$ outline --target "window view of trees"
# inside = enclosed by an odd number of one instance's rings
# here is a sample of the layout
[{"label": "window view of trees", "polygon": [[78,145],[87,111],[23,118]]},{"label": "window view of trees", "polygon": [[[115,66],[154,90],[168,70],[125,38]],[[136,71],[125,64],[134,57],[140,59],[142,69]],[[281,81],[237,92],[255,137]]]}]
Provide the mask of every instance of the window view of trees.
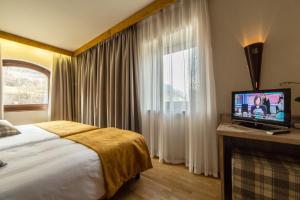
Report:
[{"label": "window view of trees", "polygon": [[4,89],[4,105],[14,105],[35,104],[48,104],[48,76],[38,71],[32,69],[20,67],[14,67],[11,66],[7,67],[3,67]]},{"label": "window view of trees", "polygon": [[165,108],[166,111],[179,112],[185,111],[188,106],[190,97],[190,82],[189,78],[193,65],[190,61],[190,57],[194,51],[194,49],[185,49],[167,54],[163,56],[163,81],[164,87],[163,89]]}]

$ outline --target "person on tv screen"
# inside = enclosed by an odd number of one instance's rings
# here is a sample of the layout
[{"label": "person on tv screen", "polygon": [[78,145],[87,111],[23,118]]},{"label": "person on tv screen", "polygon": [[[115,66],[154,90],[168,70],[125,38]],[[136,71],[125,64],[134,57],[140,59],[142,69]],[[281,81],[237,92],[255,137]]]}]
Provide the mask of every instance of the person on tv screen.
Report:
[{"label": "person on tv screen", "polygon": [[263,94],[262,95],[262,106],[263,104],[266,108],[266,114],[271,114],[270,108],[271,106],[270,101],[267,95]]},{"label": "person on tv screen", "polygon": [[255,116],[265,116],[267,112],[267,110],[265,106],[263,105],[262,104],[262,100],[260,96],[255,96],[254,100],[254,104],[255,105],[251,106],[251,114]]},{"label": "person on tv screen", "polygon": [[279,112],[283,112],[284,110],[284,99],[281,95],[281,97],[279,97],[278,103],[276,107],[276,112],[278,113]]},{"label": "person on tv screen", "polygon": [[284,120],[284,99],[281,95],[281,97],[279,97],[278,103],[276,107],[276,119],[278,120],[282,120],[280,121]]}]

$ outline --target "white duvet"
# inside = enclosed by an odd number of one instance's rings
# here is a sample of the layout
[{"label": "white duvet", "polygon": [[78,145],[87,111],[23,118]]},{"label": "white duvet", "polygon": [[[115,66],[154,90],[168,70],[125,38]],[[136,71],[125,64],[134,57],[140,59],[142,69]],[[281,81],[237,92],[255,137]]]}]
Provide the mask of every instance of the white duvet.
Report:
[{"label": "white duvet", "polygon": [[55,134],[51,133],[36,126],[32,125],[23,125],[19,126],[15,127],[22,133],[17,135],[0,138],[0,151],[7,149],[25,145],[29,144],[33,144],[39,142],[55,139],[56,139],[60,137]]},{"label": "white duvet", "polygon": [[45,200],[90,200],[96,200],[103,196],[105,192],[101,164],[98,155],[92,150],[84,146],[65,139],[56,139],[38,143],[34,143],[14,148],[10,148],[0,151],[0,159],[9,164],[0,169],[0,200],[36,200],[40,199]]}]

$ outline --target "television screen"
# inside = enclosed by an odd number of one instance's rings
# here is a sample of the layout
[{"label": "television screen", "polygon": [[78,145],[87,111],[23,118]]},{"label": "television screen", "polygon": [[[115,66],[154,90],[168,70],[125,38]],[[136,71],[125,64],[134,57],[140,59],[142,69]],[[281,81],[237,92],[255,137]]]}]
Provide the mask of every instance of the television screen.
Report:
[{"label": "television screen", "polygon": [[233,92],[232,101],[233,101],[232,116],[233,119],[239,119],[241,120],[261,122],[280,125],[284,125],[289,126],[290,120],[290,89],[278,89],[276,90],[271,90],[251,91],[237,92]]}]

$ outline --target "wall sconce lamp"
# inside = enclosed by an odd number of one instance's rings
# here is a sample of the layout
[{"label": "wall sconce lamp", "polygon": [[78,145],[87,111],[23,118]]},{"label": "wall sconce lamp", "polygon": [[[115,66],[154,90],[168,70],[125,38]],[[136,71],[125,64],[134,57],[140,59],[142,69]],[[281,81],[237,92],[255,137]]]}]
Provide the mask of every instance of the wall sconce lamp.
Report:
[{"label": "wall sconce lamp", "polygon": [[245,53],[250,74],[251,82],[252,82],[253,90],[258,90],[260,85],[260,80],[261,66],[263,49],[264,43],[260,42],[256,43],[255,43],[245,46],[244,49]]}]

